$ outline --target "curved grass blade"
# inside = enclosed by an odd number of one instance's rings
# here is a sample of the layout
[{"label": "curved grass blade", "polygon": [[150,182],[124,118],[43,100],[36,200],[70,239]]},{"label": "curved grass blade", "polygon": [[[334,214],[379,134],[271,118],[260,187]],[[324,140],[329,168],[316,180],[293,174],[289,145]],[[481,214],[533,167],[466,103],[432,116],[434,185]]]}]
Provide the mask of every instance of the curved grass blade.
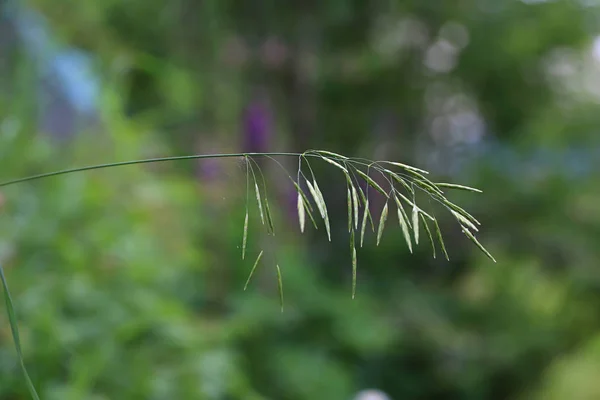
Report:
[{"label": "curved grass blade", "polygon": [[278,289],[280,300],[281,308],[281,312],[283,312],[284,304],[283,288],[281,271],[279,266],[278,264],[276,265],[278,284]]},{"label": "curved grass blade", "polygon": [[243,236],[242,251],[242,261],[245,257],[246,248],[247,242],[247,236],[248,230],[249,216],[248,209],[246,206],[246,210],[244,224]]},{"label": "curved grass blade", "polygon": [[387,198],[389,198],[389,196],[386,191],[381,188],[381,186],[366,174],[359,169],[357,167],[356,171],[368,184],[379,192]]},{"label": "curved grass blade", "polygon": [[244,291],[246,290],[251,279],[254,273],[263,254],[263,253],[262,249],[258,256],[248,277],[246,283],[244,287]]},{"label": "curved grass blade", "polygon": [[443,252],[447,261],[449,261],[449,257],[445,246],[439,225],[436,218],[436,220],[434,220],[434,223],[435,227],[437,236],[441,246]]},{"label": "curved grass blade", "polygon": [[255,189],[256,197],[260,214],[261,221],[264,226],[265,223],[265,218],[262,203],[260,193],[260,191],[257,183],[255,181]]},{"label": "curved grass blade", "polygon": [[303,198],[300,193],[298,193],[297,202],[297,208],[300,227],[300,229],[302,233],[304,232],[305,224],[305,209],[304,202]]},{"label": "curved grass blade", "polygon": [[436,252],[435,243],[432,236],[430,229],[425,218],[421,213],[420,216],[420,217],[422,221],[431,243],[433,253],[433,257],[435,260],[436,256]]},{"label": "curved grass blade", "polygon": [[379,224],[377,235],[377,245],[379,245],[383,232],[387,218],[388,214],[388,202],[386,201],[381,214]]},{"label": "curved grass blade", "polygon": [[467,186],[457,184],[445,183],[438,183],[434,184],[438,187],[443,188],[455,189],[469,191],[479,193],[483,193],[482,190],[475,188]]},{"label": "curved grass blade", "polygon": [[363,247],[364,238],[367,222],[367,218],[369,214],[370,216],[369,209],[369,203],[368,199],[367,199],[364,210],[362,222],[361,227],[361,231],[360,246]]},{"label": "curved grass blade", "polygon": [[463,228],[462,231],[483,253],[495,263],[497,263],[495,259],[484,247],[475,237],[468,229]]},{"label": "curved grass blade", "polygon": [[10,326],[13,339],[19,360],[20,365],[29,393],[36,400],[40,400],[32,381],[26,369],[23,357],[16,315],[13,304],[12,298],[10,294],[7,281],[4,272],[3,268],[0,264],[0,280],[1,278],[4,293],[4,297]]}]

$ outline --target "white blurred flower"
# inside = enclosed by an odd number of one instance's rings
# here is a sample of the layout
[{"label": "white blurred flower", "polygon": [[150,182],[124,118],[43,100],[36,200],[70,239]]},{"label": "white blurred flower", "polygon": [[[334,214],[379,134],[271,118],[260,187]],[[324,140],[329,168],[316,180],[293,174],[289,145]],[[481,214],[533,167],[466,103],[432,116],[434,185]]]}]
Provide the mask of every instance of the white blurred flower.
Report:
[{"label": "white blurred flower", "polygon": [[373,389],[368,389],[360,392],[355,396],[353,400],[391,400],[391,399],[388,395],[383,392],[379,390]]}]

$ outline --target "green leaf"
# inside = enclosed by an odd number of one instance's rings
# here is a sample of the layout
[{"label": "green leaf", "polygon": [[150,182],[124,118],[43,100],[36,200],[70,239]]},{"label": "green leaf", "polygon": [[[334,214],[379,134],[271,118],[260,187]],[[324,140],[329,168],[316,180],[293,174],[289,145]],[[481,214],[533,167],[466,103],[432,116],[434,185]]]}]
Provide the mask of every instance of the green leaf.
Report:
[{"label": "green leaf", "polygon": [[283,312],[284,306],[284,300],[283,289],[282,276],[280,268],[278,264],[276,265],[278,284],[278,289],[280,300],[281,308],[281,312]]},{"label": "green leaf", "polygon": [[462,231],[471,241],[475,243],[478,248],[489,258],[495,263],[497,262],[494,258],[484,247],[475,237],[468,229],[463,228]]},{"label": "green leaf", "polygon": [[2,282],[4,294],[5,303],[12,335],[21,368],[29,393],[35,400],[39,400],[39,397],[25,366],[20,339],[17,319],[12,300],[3,268],[0,264],[0,278]]},{"label": "green leaf", "polygon": [[246,258],[245,257],[246,248],[247,240],[248,226],[249,218],[248,209],[246,206],[246,210],[244,224],[243,236],[242,253],[242,259]]},{"label": "green leaf", "polygon": [[387,218],[388,214],[388,202],[386,201],[381,214],[379,224],[377,235],[377,245],[379,245],[383,232]]},{"label": "green leaf", "polygon": [[436,257],[436,252],[435,243],[431,233],[430,229],[424,216],[421,214],[420,216],[423,223],[426,231],[430,240],[431,246],[432,246],[433,256],[434,260]]},{"label": "green leaf", "polygon": [[453,189],[463,190],[468,191],[480,193],[482,193],[483,192],[479,189],[462,185],[457,184],[445,183],[436,183],[435,185],[438,187]]},{"label": "green leaf", "polygon": [[251,279],[254,273],[263,254],[263,251],[261,251],[258,256],[248,277],[246,283],[244,287],[244,291],[246,290]]},{"label": "green leaf", "polygon": [[368,184],[379,192],[387,198],[389,198],[389,196],[386,191],[382,190],[384,189],[371,178],[366,174],[357,168],[356,171]]},{"label": "green leaf", "polygon": [[448,260],[449,262],[449,257],[447,252],[445,246],[442,235],[441,231],[438,224],[437,219],[433,221],[434,222],[437,236],[440,243],[441,247],[447,261]]}]

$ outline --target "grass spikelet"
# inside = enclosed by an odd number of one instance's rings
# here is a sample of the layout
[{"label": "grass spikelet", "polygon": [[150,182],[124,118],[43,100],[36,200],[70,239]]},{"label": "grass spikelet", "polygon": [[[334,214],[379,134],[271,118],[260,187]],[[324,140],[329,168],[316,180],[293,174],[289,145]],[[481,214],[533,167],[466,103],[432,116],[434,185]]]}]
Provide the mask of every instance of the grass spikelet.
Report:
[{"label": "grass spikelet", "polygon": [[361,227],[361,229],[360,246],[363,247],[365,232],[367,223],[367,219],[370,214],[369,213],[369,202],[367,198],[367,200],[364,209],[362,222]]},{"label": "grass spikelet", "polygon": [[417,246],[419,242],[419,213],[418,209],[415,204],[412,209],[412,221],[414,235],[415,243]]},{"label": "grass spikelet", "polygon": [[356,292],[357,272],[357,256],[356,249],[353,245],[352,252],[352,299],[356,298],[355,297]]},{"label": "grass spikelet", "polygon": [[274,236],[275,235],[274,228],[274,224],[268,200],[268,198],[265,194],[265,210],[267,223],[268,233]]},{"label": "grass spikelet", "polygon": [[436,183],[435,185],[440,188],[445,188],[461,190],[479,193],[482,193],[482,190],[467,186],[457,184],[445,183]]},{"label": "grass spikelet", "polygon": [[315,150],[314,153],[327,155],[330,156],[345,160],[350,159],[347,157],[330,151],[320,150]]},{"label": "grass spikelet", "polygon": [[389,196],[385,190],[376,182],[366,174],[357,168],[356,171],[368,184],[379,192],[384,196],[389,199]]},{"label": "grass spikelet", "polygon": [[443,252],[447,261],[449,261],[449,256],[448,254],[444,243],[442,234],[438,224],[437,219],[433,221],[435,226],[437,236],[441,246]]},{"label": "grass spikelet", "polygon": [[261,198],[260,191],[257,183],[255,181],[255,190],[257,202],[260,214],[261,221],[263,225],[265,224],[265,220],[263,208]]},{"label": "grass spikelet", "polygon": [[293,183],[299,195],[302,199],[302,203],[304,207],[305,214],[309,214],[308,215],[314,227],[318,230],[318,226],[316,222],[312,213],[313,209],[311,204],[304,192],[296,182],[292,180]]},{"label": "grass spikelet", "polygon": [[244,291],[246,290],[253,275],[256,269],[263,254],[263,253],[262,249],[261,251],[257,257],[248,277],[244,287]]},{"label": "grass spikelet", "polygon": [[279,295],[281,308],[281,312],[283,312],[284,308],[284,302],[283,287],[281,270],[278,264],[277,263],[276,268],[277,273],[278,289]]},{"label": "grass spikelet", "polygon": [[305,228],[305,216],[306,218],[305,211],[305,207],[303,198],[300,193],[298,193],[297,202],[297,208],[300,227],[301,232],[303,233]]},{"label": "grass spikelet", "polygon": [[385,163],[399,167],[406,170],[416,172],[422,174],[429,174],[429,172],[422,169],[421,169],[407,165],[402,163],[389,161],[382,161]]},{"label": "grass spikelet", "polygon": [[495,263],[497,262],[494,258],[484,247],[468,229],[464,228],[463,227],[462,231],[483,253]]},{"label": "grass spikelet", "polygon": [[249,219],[249,215],[247,207],[246,210],[244,224],[243,234],[242,253],[242,261],[245,257],[246,248],[247,242],[248,227]]},{"label": "grass spikelet", "polygon": [[367,216],[370,222],[372,229],[373,232],[375,232],[375,225],[370,211],[368,198],[366,196],[363,190],[360,186],[358,186],[359,190],[360,196],[363,202]]},{"label": "grass spikelet", "polygon": [[409,224],[408,219],[405,213],[402,205],[395,195],[394,197],[395,201],[396,199],[398,220],[404,237],[410,252],[413,253],[412,245],[412,241],[411,236],[409,230]]},{"label": "grass spikelet", "polygon": [[383,232],[388,215],[388,202],[386,201],[381,214],[379,224],[377,235],[377,245],[379,245]]},{"label": "grass spikelet", "polygon": [[352,228],[353,209],[350,186],[347,189],[347,200],[348,228],[349,233],[352,229]]},{"label": "grass spikelet", "polygon": [[321,203],[322,211],[322,215],[327,233],[329,241],[331,241],[331,235],[330,224],[328,216],[328,212],[326,204],[323,196],[318,185],[316,180],[314,178],[313,180],[313,185],[314,191],[319,200],[320,205]]},{"label": "grass spikelet", "polygon": [[359,203],[358,194],[356,189],[353,184],[351,188],[352,190],[352,196],[354,208],[354,217],[355,229],[358,229],[359,211]]},{"label": "grass spikelet", "polygon": [[426,220],[425,221],[425,217],[421,214],[420,217],[422,221],[424,226],[425,226],[425,230],[428,235],[432,247],[433,257],[435,260],[436,256],[436,249],[434,240],[429,227]]},{"label": "grass spikelet", "polygon": [[320,157],[325,161],[338,168],[343,171],[345,175],[348,175],[348,170],[343,166],[335,161],[332,160],[326,157],[322,157],[324,156]]}]

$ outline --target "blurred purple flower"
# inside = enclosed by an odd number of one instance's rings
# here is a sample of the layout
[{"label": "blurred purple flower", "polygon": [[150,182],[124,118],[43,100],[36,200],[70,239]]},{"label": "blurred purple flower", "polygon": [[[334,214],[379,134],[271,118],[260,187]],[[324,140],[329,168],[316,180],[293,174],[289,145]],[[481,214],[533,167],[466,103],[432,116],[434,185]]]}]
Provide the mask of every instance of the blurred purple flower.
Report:
[{"label": "blurred purple flower", "polygon": [[221,170],[217,159],[206,159],[202,160],[199,160],[197,164],[197,174],[198,178],[202,180],[211,181],[218,180]]},{"label": "blurred purple flower", "polygon": [[261,96],[252,100],[244,112],[243,121],[243,152],[267,152],[269,148],[272,128],[272,113],[264,96]]}]

